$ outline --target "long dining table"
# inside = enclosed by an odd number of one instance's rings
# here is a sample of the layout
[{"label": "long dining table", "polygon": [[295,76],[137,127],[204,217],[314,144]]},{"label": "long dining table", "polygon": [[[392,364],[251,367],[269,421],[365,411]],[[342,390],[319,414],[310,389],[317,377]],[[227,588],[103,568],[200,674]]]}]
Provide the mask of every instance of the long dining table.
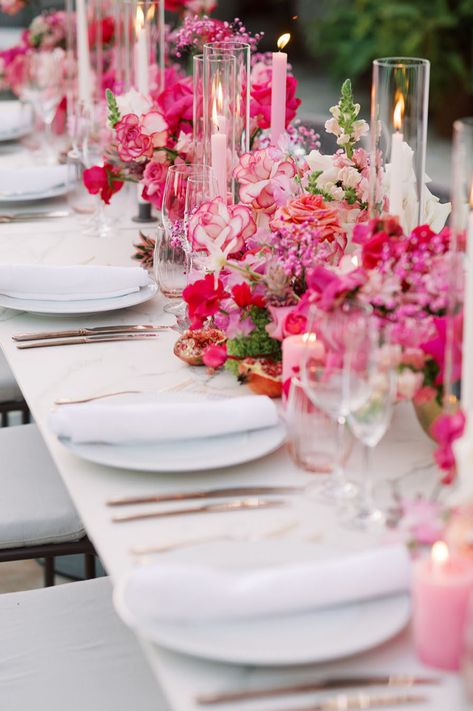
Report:
[{"label": "long dining table", "polygon": [[[173,317],[163,311],[163,298],[158,295],[146,303],[124,310],[80,318],[40,316],[0,308],[0,345],[29,406],[38,427],[113,584],[140,562],[132,549],[192,537],[235,535],[235,541],[213,541],[155,556],[153,561],[188,560],[207,562],[223,556],[231,563],[234,550],[253,559],[267,553],[261,541],[237,542],[236,531],[247,531],[249,539],[272,527],[284,531],[275,547],[290,561],[327,555],[327,551],[348,552],[371,546],[379,537],[347,530],[339,524],[336,509],[304,496],[289,497],[284,509],[144,520],[121,524],[113,523],[107,500],[119,496],[134,496],[217,486],[278,484],[307,486],[317,477],[294,466],[285,447],[260,459],[218,470],[178,473],[151,473],[113,468],[92,463],[69,453],[48,427],[48,416],[57,398],[78,398],[127,389],[151,392],[184,388],[207,396],[215,388],[231,396],[247,390],[229,376],[209,380],[204,368],[191,368],[173,356],[173,344],[178,335],[174,330],[164,331],[154,340],[19,350],[11,336],[20,332],[66,329],[70,327],[142,323],[173,324]],[[306,680],[330,672],[409,674],[436,675],[442,683],[420,690],[430,698],[427,704],[412,705],[413,710],[424,708],[458,711],[468,708],[459,675],[426,670],[415,657],[409,628],[384,644],[350,658],[316,666],[265,668],[229,664],[174,652],[142,638],[143,663],[149,663],[173,710],[194,711],[199,708],[197,694]],[[0,225],[0,263],[130,265],[138,228],[125,213],[108,238],[85,237],[79,220],[73,215],[61,219]],[[374,466],[380,496],[388,499],[394,480],[406,496],[435,488],[436,473],[432,463],[433,446],[420,428],[409,405],[399,405],[391,429],[375,453]],[[232,704],[224,707],[252,711],[308,706],[321,696],[308,694],[303,696]],[[360,476],[356,451],[349,461],[350,476]],[[65,201],[56,200],[40,207],[64,206]],[[284,648],[284,636],[277,642]]]}]

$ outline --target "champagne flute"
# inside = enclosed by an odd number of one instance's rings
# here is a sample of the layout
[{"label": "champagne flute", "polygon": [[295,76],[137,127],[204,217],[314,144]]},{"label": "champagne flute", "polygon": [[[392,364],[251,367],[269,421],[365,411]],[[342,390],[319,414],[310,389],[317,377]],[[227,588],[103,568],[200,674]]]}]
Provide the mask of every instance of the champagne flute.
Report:
[{"label": "champagne flute", "polygon": [[185,227],[188,246],[190,253],[190,269],[188,277],[188,284],[196,280],[203,277],[207,271],[207,252],[204,250],[199,250],[197,245],[192,244],[192,236],[189,232],[190,219],[204,202],[214,199],[218,194],[218,186],[216,178],[212,170],[206,168],[203,172],[189,176],[187,183],[185,209]]},{"label": "champagne flute", "polygon": [[353,434],[363,445],[363,476],[359,499],[354,512],[346,521],[349,526],[365,530],[382,527],[386,519],[384,512],[376,505],[373,494],[372,452],[384,436],[390,424],[396,393],[397,380],[394,368],[383,355],[382,333],[374,328],[365,344],[364,357],[347,364],[347,387],[349,394],[350,411],[348,417],[348,424]]},{"label": "champagne flute", "polygon": [[301,379],[309,399],[337,423],[336,434],[336,457],[332,474],[329,481],[320,491],[322,500],[335,503],[351,499],[357,495],[359,489],[354,483],[347,480],[344,470],[344,443],[347,418],[353,408],[350,399],[359,399],[361,393],[356,393],[354,388],[348,390],[347,373],[347,363],[363,353],[363,345],[369,333],[369,309],[355,302],[348,302],[328,313],[313,308],[309,316],[309,337],[307,341],[308,347],[314,338],[321,338],[325,347],[325,361],[323,365],[312,357],[311,348],[307,348],[301,363]]}]

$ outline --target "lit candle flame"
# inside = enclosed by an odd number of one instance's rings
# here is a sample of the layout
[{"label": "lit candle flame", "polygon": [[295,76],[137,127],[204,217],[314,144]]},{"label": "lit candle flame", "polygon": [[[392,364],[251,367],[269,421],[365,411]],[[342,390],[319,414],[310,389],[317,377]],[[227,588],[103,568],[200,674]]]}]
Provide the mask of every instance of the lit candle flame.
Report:
[{"label": "lit candle flame", "polygon": [[398,132],[402,127],[402,125],[405,108],[405,102],[403,94],[399,92],[393,115],[393,123],[394,127]]},{"label": "lit candle flame", "polygon": [[279,50],[281,50],[285,48],[289,41],[290,41],[291,37],[290,33],[285,33],[279,37],[277,41],[277,46]]},{"label": "lit candle flame", "polygon": [[214,85],[214,90],[213,95],[214,97],[212,107],[212,121],[217,130],[220,131],[221,129],[220,122],[220,118],[223,112],[223,91],[222,86],[220,82],[216,82]]},{"label": "lit candle flame", "polygon": [[303,334],[302,339],[303,343],[309,345],[309,344],[313,344],[317,341],[317,337],[316,334],[312,332],[313,333],[307,333]]},{"label": "lit candle flame", "polygon": [[156,8],[154,2],[149,8],[147,12],[146,17],[147,21],[151,22],[153,20],[155,13]]},{"label": "lit candle flame", "polygon": [[449,557],[449,550],[447,544],[443,541],[438,541],[433,545],[431,555],[433,564],[437,567],[442,567],[448,561]]},{"label": "lit candle flame", "polygon": [[136,34],[139,35],[139,34],[143,28],[145,23],[145,19],[144,14],[142,7],[138,5],[136,15],[135,26]]}]

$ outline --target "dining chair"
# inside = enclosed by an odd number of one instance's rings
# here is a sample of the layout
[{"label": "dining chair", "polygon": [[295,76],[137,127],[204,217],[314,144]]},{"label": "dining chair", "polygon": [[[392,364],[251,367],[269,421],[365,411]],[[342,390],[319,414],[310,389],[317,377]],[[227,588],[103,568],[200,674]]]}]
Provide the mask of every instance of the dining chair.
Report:
[{"label": "dining chair", "polygon": [[3,355],[0,351],[0,427],[4,427],[8,426],[10,413],[20,413],[22,424],[27,424],[30,420],[30,416],[29,409],[24,399],[20,389]]},{"label": "dining chair", "polygon": [[6,711],[22,711],[29,709],[56,711],[131,711],[169,711],[169,707],[144,658],[138,642],[133,634],[118,618],[112,607],[112,588],[108,578],[99,578],[94,580],[68,583],[51,588],[0,594],[0,708]]},{"label": "dining chair", "polygon": [[46,587],[54,585],[54,561],[56,556],[80,554],[84,556],[85,578],[95,578],[95,549],[87,537],[81,520],[50,456],[36,425],[27,425],[0,429],[0,459],[2,463],[0,470],[0,563],[28,559],[44,559],[44,583]]}]

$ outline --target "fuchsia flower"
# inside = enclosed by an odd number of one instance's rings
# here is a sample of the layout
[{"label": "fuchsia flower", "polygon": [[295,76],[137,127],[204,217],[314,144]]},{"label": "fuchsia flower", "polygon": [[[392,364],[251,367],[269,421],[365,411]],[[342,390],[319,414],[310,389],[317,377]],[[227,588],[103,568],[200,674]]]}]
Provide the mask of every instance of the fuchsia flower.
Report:
[{"label": "fuchsia flower", "polygon": [[191,329],[201,328],[208,317],[213,316],[219,311],[221,301],[227,296],[221,279],[215,280],[213,274],[207,274],[205,278],[194,282],[186,287],[183,292],[183,298],[188,306],[188,314],[191,321]]},{"label": "fuchsia flower", "polygon": [[357,269],[345,274],[338,274],[334,271],[325,268],[321,266],[316,266],[312,271],[309,278],[309,285],[315,298],[315,301],[320,308],[325,311],[329,311],[341,304],[346,296],[352,293],[356,293],[363,285],[366,281],[366,273],[361,269]]},{"label": "fuchsia flower", "polygon": [[170,85],[158,96],[158,104],[161,110],[170,132],[177,137],[181,130],[188,134],[192,130],[193,110],[193,88],[192,77],[185,77],[176,81]]},{"label": "fuchsia flower", "polygon": [[246,205],[250,205],[255,211],[262,211],[268,214],[273,214],[277,208],[278,198],[281,191],[289,197],[293,194],[296,186],[294,179],[297,173],[297,168],[292,158],[285,158],[279,149],[267,148],[248,153],[242,155],[238,166],[234,169],[234,175],[240,185],[240,200]]},{"label": "fuchsia flower", "polygon": [[123,186],[123,182],[113,166],[107,163],[103,166],[94,166],[88,169],[84,170],[83,177],[84,184],[90,194],[100,194],[101,199],[109,205],[112,195],[120,190]]},{"label": "fuchsia flower", "polygon": [[256,225],[252,217],[251,212],[246,206],[240,204],[228,206],[220,196],[210,201],[203,203],[190,219],[189,224],[189,237],[191,242],[197,249],[201,248],[205,249],[213,260],[216,271],[220,271],[228,257],[239,253],[244,247],[245,241],[256,232]]},{"label": "fuchsia flower", "polygon": [[118,146],[118,151],[120,159],[126,162],[133,161],[143,161],[147,158],[151,158],[153,154],[153,144],[151,138],[144,133],[140,124],[140,119],[134,114],[127,114],[116,124],[115,129]]},{"label": "fuchsia flower", "polygon": [[[270,128],[271,122],[271,95],[272,67],[262,63],[258,63],[254,65],[251,76],[251,89],[250,116],[256,119],[257,127],[261,129],[266,129]],[[299,106],[302,101],[295,96],[297,85],[297,81],[294,76],[288,74],[286,82],[286,119],[285,124],[286,128],[295,117]]]},{"label": "fuchsia flower", "polygon": [[209,368],[216,369],[224,365],[227,359],[227,349],[225,344],[221,345],[214,345],[207,347],[203,353],[203,361],[205,365]]},{"label": "fuchsia flower", "polygon": [[[436,384],[442,384],[444,381],[445,357],[445,350],[447,334],[447,321],[446,317],[442,317],[433,319],[437,334],[432,340],[421,344],[422,351],[436,362],[439,367],[439,372],[436,379]],[[454,334],[452,349],[453,360],[452,365],[452,382],[455,382],[461,378],[461,348],[463,324],[463,313],[456,316],[453,322]]]},{"label": "fuchsia flower", "polygon": [[435,458],[438,465],[446,474],[442,480],[442,483],[447,484],[453,483],[455,476],[455,457],[452,446],[455,440],[462,436],[465,426],[466,419],[464,413],[459,409],[455,414],[443,414],[438,417],[431,427],[431,433],[439,445],[435,453]]}]

